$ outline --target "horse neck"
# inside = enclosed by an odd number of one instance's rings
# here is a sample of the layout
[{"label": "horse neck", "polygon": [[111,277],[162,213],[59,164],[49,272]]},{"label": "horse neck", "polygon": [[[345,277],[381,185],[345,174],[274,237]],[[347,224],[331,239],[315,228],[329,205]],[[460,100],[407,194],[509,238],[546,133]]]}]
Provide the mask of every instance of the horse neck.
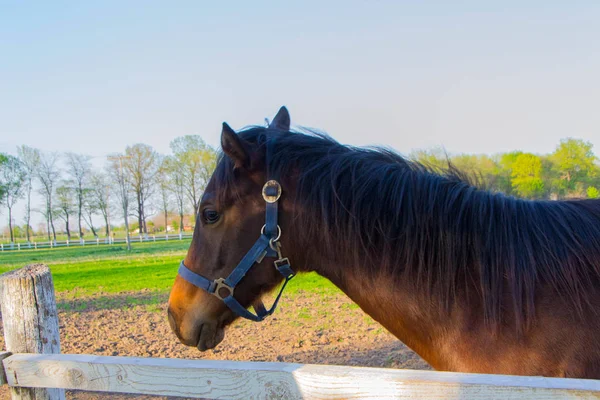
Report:
[{"label": "horse neck", "polygon": [[[307,248],[314,249],[306,254],[294,254],[294,259],[302,260],[301,264],[311,266],[307,268],[300,268],[301,271],[314,271],[331,281],[367,313],[437,369],[449,369],[455,357],[455,351],[447,346],[448,331],[457,332],[461,327],[455,326],[462,322],[477,323],[481,321],[473,321],[473,314],[480,310],[477,300],[465,292],[461,293],[462,299],[454,299],[448,310],[443,308],[444,300],[435,293],[430,293],[423,289],[428,283],[415,280],[414,269],[402,264],[404,260],[388,260],[390,264],[398,264],[396,268],[382,268],[375,272],[373,266],[359,263],[349,264],[347,259],[338,256],[348,249],[336,249],[334,245],[326,249],[316,243],[306,243],[300,246],[296,243],[290,247],[302,251]],[[412,226],[414,232],[424,227],[429,232],[436,232],[431,226]],[[290,237],[307,237],[299,232],[295,232]],[[438,265],[426,265],[425,268],[436,268]],[[436,223],[429,219],[422,224]],[[329,227],[323,226],[318,230],[325,231]],[[435,253],[436,249],[432,248],[428,250]],[[403,269],[409,273],[402,273]]]},{"label": "horse neck", "polygon": [[444,316],[440,311],[435,300],[427,299],[419,295],[412,283],[394,283],[393,279],[384,275],[376,277],[370,277],[361,273],[360,268],[345,268],[340,265],[336,266],[320,264],[314,271],[331,281],[340,289],[365,312],[418,354],[436,369],[448,369],[450,365],[451,355],[444,353],[444,343],[440,340],[450,326],[448,316]]}]

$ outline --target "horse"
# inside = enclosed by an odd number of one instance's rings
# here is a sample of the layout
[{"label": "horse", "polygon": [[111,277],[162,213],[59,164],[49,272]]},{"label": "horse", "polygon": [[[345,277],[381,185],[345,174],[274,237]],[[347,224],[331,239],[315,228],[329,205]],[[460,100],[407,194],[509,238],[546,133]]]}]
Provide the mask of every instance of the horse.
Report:
[{"label": "horse", "polygon": [[[437,370],[462,372],[600,379],[600,318],[600,200],[537,201],[520,199],[479,188],[451,168],[442,172],[401,156],[389,148],[344,146],[322,132],[291,130],[289,112],[283,106],[268,126],[252,126],[237,133],[224,122],[221,134],[222,152],[202,198],[191,245],[179,269],[168,302],[168,320],[173,331],[182,343],[205,351],[218,345],[225,337],[225,328],[240,316],[258,322],[272,313],[286,283],[297,273],[314,272],[328,279],[373,318]],[[284,282],[273,308],[266,310],[260,298]]]}]

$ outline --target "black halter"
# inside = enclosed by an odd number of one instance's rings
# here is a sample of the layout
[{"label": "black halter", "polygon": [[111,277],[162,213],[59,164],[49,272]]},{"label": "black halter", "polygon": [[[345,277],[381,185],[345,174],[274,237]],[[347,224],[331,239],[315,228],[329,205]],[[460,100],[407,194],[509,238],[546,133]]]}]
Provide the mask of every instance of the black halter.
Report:
[{"label": "black halter", "polygon": [[[281,230],[278,224],[278,201],[282,193],[281,185],[275,180],[269,180],[263,187],[262,194],[266,204],[266,213],[265,224],[261,230],[261,235],[227,278],[219,278],[212,281],[192,271],[181,262],[178,272],[181,277],[195,286],[205,290],[223,301],[233,312],[242,317],[253,321],[260,322],[273,313],[287,284],[295,275],[290,265],[289,259],[282,256],[280,242]],[[268,311],[263,304],[260,300],[253,306],[257,314],[251,313],[233,297],[235,287],[242,279],[255,263],[260,263],[265,256],[277,258],[273,265],[285,279],[283,284],[273,304]]]}]

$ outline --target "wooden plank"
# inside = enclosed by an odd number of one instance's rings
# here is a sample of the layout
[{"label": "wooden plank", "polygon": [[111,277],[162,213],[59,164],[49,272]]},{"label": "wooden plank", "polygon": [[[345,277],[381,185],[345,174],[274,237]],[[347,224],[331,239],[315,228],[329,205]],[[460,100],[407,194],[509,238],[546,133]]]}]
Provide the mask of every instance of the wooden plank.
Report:
[{"label": "wooden plank", "polygon": [[[59,326],[52,278],[49,268],[42,264],[32,264],[20,269],[8,272],[0,276],[0,303],[6,349],[13,353],[38,353],[43,354],[60,353],[60,345]],[[65,400],[64,390],[55,389],[11,389],[12,400]]]},{"label": "wooden plank", "polygon": [[9,352],[0,352],[0,386],[1,386],[7,383],[6,376],[4,372],[4,370],[2,362],[4,359],[11,355],[11,353]]},{"label": "wooden plank", "polygon": [[274,363],[115,357],[83,355],[49,355],[15,354],[4,360],[9,386],[43,387],[124,393],[215,399],[219,398],[238,399],[256,398],[317,399],[437,399],[441,398],[464,399],[600,399],[600,381],[592,380],[473,374],[335,366]]}]

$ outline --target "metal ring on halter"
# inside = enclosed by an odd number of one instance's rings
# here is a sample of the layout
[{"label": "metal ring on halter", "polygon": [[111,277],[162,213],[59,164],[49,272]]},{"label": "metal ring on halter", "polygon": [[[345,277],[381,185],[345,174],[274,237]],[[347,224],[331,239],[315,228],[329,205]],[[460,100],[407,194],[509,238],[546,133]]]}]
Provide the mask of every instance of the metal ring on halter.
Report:
[{"label": "metal ring on halter", "polygon": [[[276,242],[280,239],[281,235],[281,229],[279,225],[277,225],[278,234],[277,235],[274,239],[272,238],[270,239],[274,242]],[[264,234],[264,231],[266,227],[266,223],[261,229],[261,234],[265,235]]]}]

